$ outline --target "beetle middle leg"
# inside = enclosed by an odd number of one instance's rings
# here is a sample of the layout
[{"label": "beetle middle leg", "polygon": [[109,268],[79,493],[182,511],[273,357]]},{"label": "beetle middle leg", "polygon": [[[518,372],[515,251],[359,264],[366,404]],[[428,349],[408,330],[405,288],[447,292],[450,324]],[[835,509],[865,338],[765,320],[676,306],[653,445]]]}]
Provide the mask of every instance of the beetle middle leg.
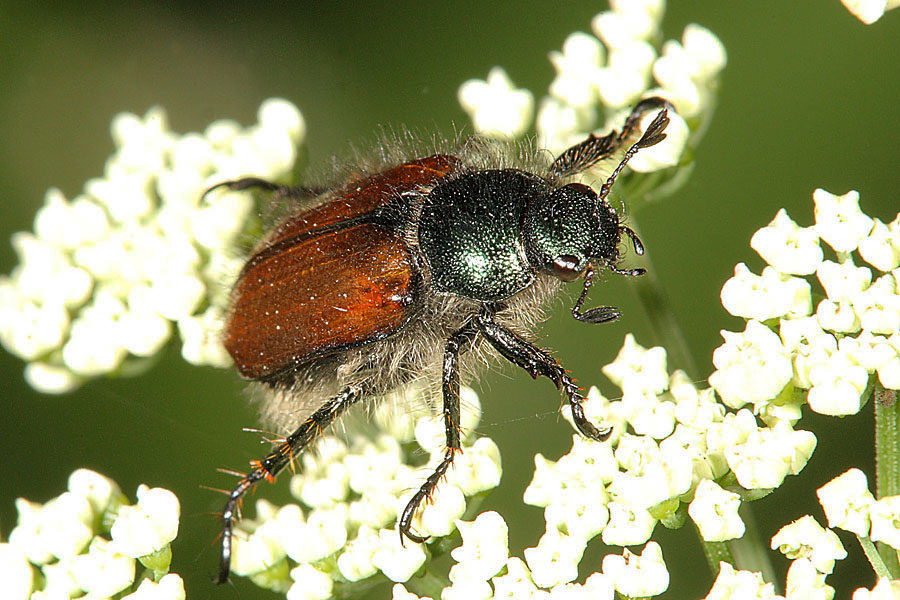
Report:
[{"label": "beetle middle leg", "polygon": [[398,522],[398,529],[402,540],[404,536],[417,543],[423,542],[428,538],[411,533],[412,520],[421,502],[433,493],[441,479],[451,467],[456,453],[461,451],[460,429],[461,425],[460,402],[459,355],[473,340],[478,330],[471,321],[451,335],[446,344],[442,369],[442,397],[443,403],[442,414],[444,422],[446,438],[446,446],[444,458],[409,501],[402,513]]},{"label": "beetle middle leg", "polygon": [[552,380],[559,390],[565,393],[572,411],[573,421],[580,432],[587,437],[599,441],[605,441],[612,431],[611,427],[601,431],[590,422],[584,413],[582,402],[583,398],[577,385],[568,374],[551,355],[544,350],[523,339],[507,328],[495,321],[492,314],[485,312],[476,317],[475,321],[479,330],[496,350],[508,360],[524,369],[534,378],[545,376]]},{"label": "beetle middle leg", "polygon": [[273,481],[280,472],[329,425],[365,394],[361,386],[347,386],[339,394],[322,405],[291,434],[261,461],[251,461],[252,470],[242,477],[229,496],[222,513],[223,527],[220,566],[217,580],[219,584],[227,582],[229,576],[232,547],[232,532],[240,501],[243,495],[261,480]]}]

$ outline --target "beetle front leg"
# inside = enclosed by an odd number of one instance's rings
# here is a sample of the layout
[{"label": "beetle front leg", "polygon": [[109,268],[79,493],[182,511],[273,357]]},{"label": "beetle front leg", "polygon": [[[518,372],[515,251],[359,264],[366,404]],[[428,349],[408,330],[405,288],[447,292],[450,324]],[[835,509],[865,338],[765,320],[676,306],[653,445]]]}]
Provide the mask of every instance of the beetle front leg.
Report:
[{"label": "beetle front leg", "polygon": [[472,323],[468,323],[452,335],[446,345],[442,370],[442,391],[443,405],[442,414],[445,428],[446,440],[445,454],[443,459],[410,500],[402,513],[398,522],[398,528],[402,545],[404,535],[415,543],[421,543],[427,540],[427,536],[420,536],[411,532],[412,520],[422,501],[431,496],[441,479],[451,467],[456,453],[461,451],[460,429],[461,425],[460,404],[459,355],[461,350],[465,349],[472,341],[477,331]]},{"label": "beetle front leg", "polygon": [[348,386],[339,394],[325,403],[317,410],[290,435],[262,460],[251,462],[252,470],[242,477],[229,496],[222,513],[223,528],[222,537],[222,549],[217,583],[221,584],[228,581],[232,551],[232,535],[234,523],[237,518],[239,504],[243,495],[261,480],[274,481],[275,477],[305,448],[312,442],[319,433],[362,397],[364,391],[358,387]]},{"label": "beetle front leg", "polygon": [[507,359],[525,370],[535,379],[539,376],[545,376],[552,380],[559,390],[565,393],[572,411],[573,421],[580,432],[587,437],[599,441],[606,441],[613,429],[608,427],[601,431],[590,422],[584,413],[580,389],[568,374],[550,354],[525,340],[494,320],[492,314],[484,313],[475,319],[480,331],[497,351]]}]

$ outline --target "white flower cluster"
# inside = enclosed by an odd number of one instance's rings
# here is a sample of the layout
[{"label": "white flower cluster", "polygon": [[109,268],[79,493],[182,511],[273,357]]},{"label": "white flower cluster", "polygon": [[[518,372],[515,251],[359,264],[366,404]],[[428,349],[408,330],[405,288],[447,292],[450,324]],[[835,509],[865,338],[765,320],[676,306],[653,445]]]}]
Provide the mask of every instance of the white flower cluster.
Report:
[{"label": "white flower cluster", "polygon": [[9,276],[0,276],[0,341],[8,351],[28,361],[24,377],[38,390],[54,394],[69,391],[88,378],[118,371],[156,353],[169,339],[176,324],[183,341],[182,355],[191,363],[228,366],[231,362],[218,337],[228,291],[223,281],[236,275],[241,263],[234,249],[255,208],[248,193],[216,193],[203,197],[203,192],[216,182],[249,174],[272,179],[283,178],[291,170],[306,129],[299,110],[285,100],[271,99],[260,105],[258,124],[245,129],[230,119],[214,122],[201,134],[177,135],[169,130],[163,109],[151,109],[142,119],[126,112],[115,117],[111,126],[116,150],[106,164],[104,177],[88,181],[82,193],[70,201],[58,190],[50,189],[34,221],[34,232],[19,232],[11,239],[21,262]]},{"label": "white flower cluster", "polygon": [[677,165],[690,133],[686,119],[696,131],[713,108],[718,74],[727,61],[724,47],[715,35],[705,28],[693,24],[686,26],[681,42],[670,40],[657,47],[664,8],[664,0],[612,0],[610,10],[596,15],[591,23],[595,35],[576,31],[565,40],[562,50],[551,52],[550,59],[557,72],[548,94],[539,101],[535,118],[533,96],[529,90],[517,89],[502,67],[493,67],[486,80],[470,79],[459,88],[459,99],[478,134],[505,139],[522,137],[534,121],[540,147],[556,153],[584,140],[590,133],[602,134],[621,124],[631,107],[644,97],[661,96],[673,104],[677,112],[670,112],[665,141],[638,154],[628,165],[636,171],[646,172]]},{"label": "white flower cluster", "polygon": [[[451,585],[442,590],[440,598],[444,600],[485,600],[494,599],[517,600],[525,598],[535,600],[614,600],[616,591],[624,597],[647,597],[661,593],[668,587],[669,578],[659,545],[653,542],[647,544],[639,556],[624,548],[622,555],[609,554],[602,559],[602,571],[591,574],[583,584],[571,583],[577,577],[577,568],[571,573],[573,558],[576,566],[580,556],[564,536],[525,551],[525,560],[509,556],[507,525],[498,513],[491,511],[480,514],[473,522],[456,521],[464,542],[450,553],[456,562],[450,569]],[[393,587],[393,600],[433,600],[430,596],[420,597],[411,593],[401,583]]]},{"label": "white flower cluster", "polygon": [[[258,585],[287,593],[288,599],[323,599],[352,589],[380,573],[394,582],[406,582],[423,567],[430,556],[432,544],[402,543],[394,522],[409,500],[444,455],[444,430],[441,418],[430,415],[412,421],[407,413],[396,412],[390,399],[380,403],[372,420],[380,430],[370,437],[357,432],[348,443],[330,435],[318,438],[314,449],[301,456],[302,472],[291,477],[291,493],[304,505],[291,504],[278,508],[263,500],[256,502],[256,519],[244,519],[236,526],[231,567],[234,574],[248,576]],[[502,471],[498,447],[488,438],[474,439],[470,434],[480,420],[480,405],[477,395],[469,388],[461,389],[463,450],[429,502],[423,502],[412,524],[415,532],[437,538],[453,533],[472,503],[499,484]],[[430,458],[420,465],[424,450]],[[419,394],[414,387],[403,393]]]},{"label": "white flower cluster", "polygon": [[[829,600],[835,596],[835,589],[825,583],[826,577],[833,572],[835,561],[846,558],[847,553],[835,532],[820,525],[812,516],[806,515],[780,529],[771,540],[771,548],[779,551],[792,561],[787,574],[784,596],[776,595],[772,583],[766,584],[759,573],[736,570],[727,563],[720,563],[720,573],[706,600],[730,598],[781,599],[819,598]],[[866,476],[857,469],[851,469],[819,489],[817,493],[830,527],[836,527],[852,532],[861,538],[883,542],[900,551],[900,496],[887,497],[876,501],[868,490]],[[894,600],[900,596],[900,580],[880,578],[873,589],[859,588],[853,594],[853,600]]]},{"label": "white flower cluster", "polygon": [[900,552],[900,496],[889,496],[876,500],[869,490],[866,475],[858,469],[854,468],[837,477],[819,489],[817,493],[830,527],[835,527],[849,531],[861,538],[868,538],[875,542],[883,542]]},{"label": "white flower cluster", "polygon": [[900,5],[900,0],[840,0],[847,10],[865,24],[869,25],[877,21],[883,16],[886,11],[896,8]]},{"label": "white flower cluster", "polygon": [[[814,192],[816,225],[800,228],[782,209],[768,226],[755,233],[750,244],[768,264],[759,277],[741,263],[722,288],[722,303],[731,314],[748,319],[744,333],[722,332],[725,342],[712,356],[717,370],[708,380],[728,406],[737,409],[751,404],[755,413],[772,426],[779,422],[797,423],[804,403],[817,413],[840,416],[856,414],[862,407],[874,375],[883,388],[900,390],[900,214],[889,225],[865,215],[860,209],[858,192],[851,192],[839,197],[820,189]],[[813,306],[813,273],[825,296]],[[820,241],[826,242],[834,252],[834,260],[826,259]],[[856,266],[862,260],[870,266]],[[806,394],[793,393],[797,390],[807,390]]]},{"label": "white flower cluster", "polygon": [[[609,401],[592,387],[583,406],[593,423],[613,426],[610,443],[598,443],[575,434],[571,451],[554,462],[537,454],[535,476],[523,495],[526,503],[545,508],[546,531],[536,547],[524,552],[534,581],[545,587],[573,581],[584,549],[591,538],[600,535],[605,544],[624,546],[646,544],[658,522],[678,528],[684,521],[683,502],[705,541],[719,542],[741,537],[746,529],[738,513],[742,499],[780,485],[786,476],[802,471],[817,444],[815,436],[783,422],[772,427],[760,425],[748,409],[730,412],[718,402],[712,389],[698,389],[682,371],[667,373],[665,351],[661,348],[642,349],[629,334],[616,360],[602,370],[622,391],[621,400]],[[637,593],[626,591],[621,583],[614,584],[621,595],[648,596],[664,592],[668,579],[642,577],[637,581],[648,586]]]},{"label": "white flower cluster", "polygon": [[[21,498],[17,500],[18,523],[10,533],[8,542],[0,543],[0,596],[6,600],[48,600],[73,597],[107,598],[116,595],[123,600],[185,600],[184,583],[178,575],[168,573],[171,556],[170,544],[177,534],[180,511],[179,503],[173,492],[160,488],[138,487],[138,503],[131,506],[114,481],[87,469],[79,469],[70,475],[66,492],[42,505]],[[136,559],[145,568],[150,578],[142,578],[136,571]]]}]

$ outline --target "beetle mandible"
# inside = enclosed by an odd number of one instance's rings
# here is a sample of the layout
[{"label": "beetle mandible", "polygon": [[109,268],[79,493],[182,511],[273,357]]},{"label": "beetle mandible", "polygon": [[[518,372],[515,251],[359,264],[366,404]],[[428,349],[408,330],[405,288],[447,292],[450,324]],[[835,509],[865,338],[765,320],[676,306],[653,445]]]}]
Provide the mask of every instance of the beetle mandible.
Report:
[{"label": "beetle mandible", "polygon": [[[229,496],[223,511],[223,540],[218,582],[229,577],[233,527],[242,495],[262,479],[270,481],[348,408],[364,398],[378,397],[417,379],[439,380],[447,447],[442,461],[412,497],[398,519],[399,534],[415,542],[426,541],[410,529],[417,507],[432,493],[460,450],[460,380],[471,378],[477,366],[474,355],[495,352],[535,377],[546,376],[566,395],[577,430],[593,440],[604,441],[612,430],[596,428],[585,416],[579,387],[548,352],[535,346],[525,337],[541,315],[542,305],[565,283],[583,277],[583,288],[571,312],[575,319],[589,323],[611,322],[621,315],[613,306],[581,310],[599,267],[627,277],[643,274],[644,269],[619,269],[619,238],[626,235],[639,255],[644,247],[606,200],[616,177],[634,154],[665,139],[668,103],[654,96],[637,103],[620,132],[594,136],[566,150],[549,164],[523,166],[514,158],[499,156],[485,140],[465,144],[455,153],[437,153],[352,178],[349,183],[323,189],[288,187],[251,177],[223,182],[208,190],[259,188],[301,205],[299,210],[276,225],[252,251],[233,288],[223,341],[241,375],[271,390],[262,417],[294,429],[267,456],[251,465]],[[597,192],[585,184],[565,182],[629,143],[644,112],[661,110]],[[285,423],[285,415],[298,415],[301,422]]]}]

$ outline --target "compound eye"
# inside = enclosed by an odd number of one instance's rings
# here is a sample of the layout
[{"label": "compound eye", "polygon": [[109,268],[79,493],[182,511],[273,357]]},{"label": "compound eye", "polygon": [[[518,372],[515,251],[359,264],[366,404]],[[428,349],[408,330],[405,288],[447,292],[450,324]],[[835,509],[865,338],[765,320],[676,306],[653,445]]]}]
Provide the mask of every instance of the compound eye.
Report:
[{"label": "compound eye", "polygon": [[553,274],[561,280],[567,282],[577,279],[584,271],[584,267],[579,267],[579,259],[572,255],[563,255],[553,260],[552,269]]}]

